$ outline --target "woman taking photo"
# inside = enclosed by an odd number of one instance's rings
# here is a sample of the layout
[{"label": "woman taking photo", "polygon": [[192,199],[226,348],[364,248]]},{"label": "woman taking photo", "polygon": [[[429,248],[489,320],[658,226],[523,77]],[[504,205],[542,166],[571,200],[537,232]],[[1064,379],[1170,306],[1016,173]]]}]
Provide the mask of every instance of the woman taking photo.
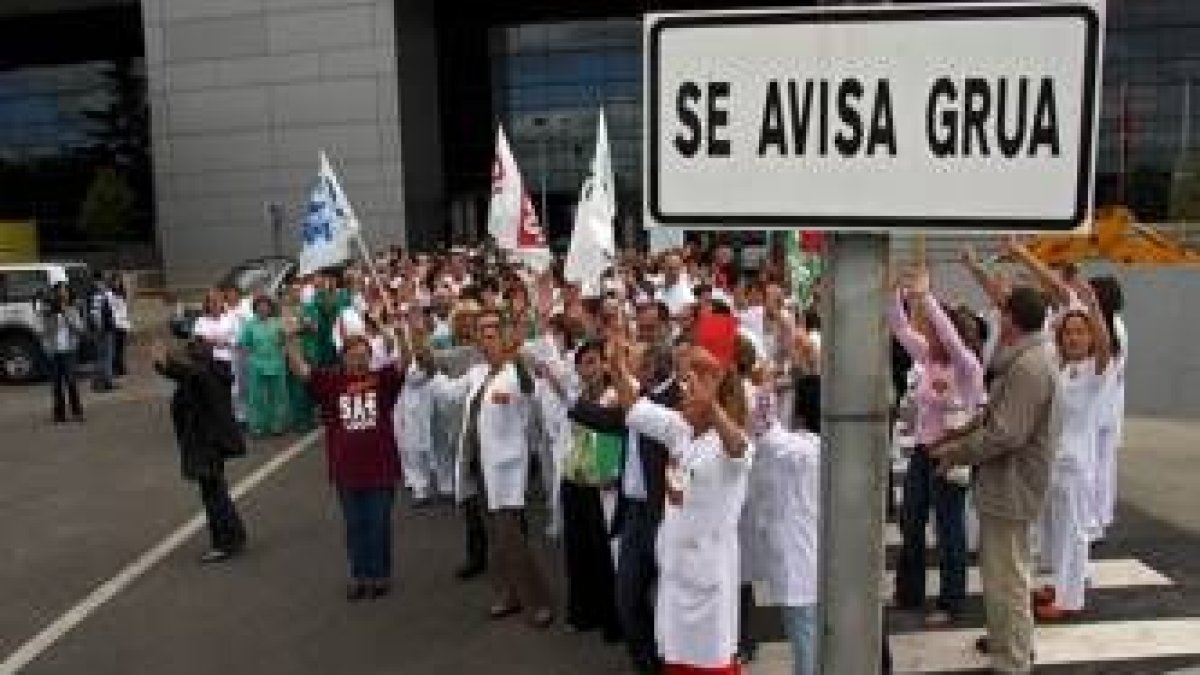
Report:
[{"label": "woman taking photo", "polygon": [[245,546],[246,538],[245,528],[230,495],[224,472],[224,463],[228,459],[244,455],[245,449],[243,438],[235,420],[229,392],[232,385],[232,375],[227,367],[213,359],[213,348],[201,338],[192,338],[183,354],[169,354],[161,344],[155,344],[152,353],[152,361],[156,371],[175,382],[177,386],[171,401],[171,415],[179,448],[183,478],[198,483],[210,533],[211,548],[201,559],[202,564],[222,562],[241,552]]},{"label": "woman taking photo", "polygon": [[65,422],[68,401],[73,416],[78,420],[83,420],[83,411],[79,394],[76,374],[77,356],[81,338],[86,330],[85,322],[68,285],[64,281],[54,285],[42,311],[43,329],[42,333],[44,350],[47,355],[53,395],[53,420],[56,424]]}]

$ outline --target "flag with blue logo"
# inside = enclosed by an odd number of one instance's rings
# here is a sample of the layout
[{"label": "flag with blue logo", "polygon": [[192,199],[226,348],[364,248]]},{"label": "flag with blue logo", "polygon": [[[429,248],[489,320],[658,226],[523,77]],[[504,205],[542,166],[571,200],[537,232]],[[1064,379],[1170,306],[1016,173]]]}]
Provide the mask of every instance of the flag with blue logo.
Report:
[{"label": "flag with blue logo", "polygon": [[343,264],[352,257],[353,236],[357,236],[359,228],[358,221],[324,152],[320,156],[320,168],[307,204],[302,225],[302,245],[299,257],[299,274],[308,274],[325,267]]}]

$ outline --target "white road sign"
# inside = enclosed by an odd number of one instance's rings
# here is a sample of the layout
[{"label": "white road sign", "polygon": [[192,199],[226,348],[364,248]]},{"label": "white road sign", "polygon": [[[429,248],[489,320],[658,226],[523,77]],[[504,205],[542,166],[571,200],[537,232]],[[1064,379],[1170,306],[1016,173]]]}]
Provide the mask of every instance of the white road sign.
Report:
[{"label": "white road sign", "polygon": [[647,164],[644,195],[648,223],[661,225],[897,229],[988,231],[1071,230],[1087,222],[1091,209],[1104,0],[1087,2],[849,7],[830,9],[648,15],[645,24],[645,135]]}]

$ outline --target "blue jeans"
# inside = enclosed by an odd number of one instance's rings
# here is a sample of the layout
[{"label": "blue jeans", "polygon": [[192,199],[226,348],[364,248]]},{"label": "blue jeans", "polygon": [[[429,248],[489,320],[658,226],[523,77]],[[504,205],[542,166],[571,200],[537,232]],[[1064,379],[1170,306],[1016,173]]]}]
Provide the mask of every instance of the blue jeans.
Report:
[{"label": "blue jeans", "polygon": [[56,420],[64,420],[68,401],[72,414],[82,416],[82,408],[79,395],[76,377],[77,356],[75,352],[56,352],[49,355],[49,373],[52,381],[53,403],[53,415]]},{"label": "blue jeans", "polygon": [[806,605],[804,606],[785,606],[781,608],[784,622],[784,627],[792,646],[793,656],[793,675],[816,675],[816,655],[817,605]]},{"label": "blue jeans", "polygon": [[911,457],[904,482],[904,499],[901,511],[901,528],[904,543],[896,566],[896,600],[901,606],[920,607],[925,601],[926,528],[931,507],[935,513],[937,550],[939,558],[940,578],[937,608],[952,614],[961,614],[966,595],[967,557],[965,522],[965,504],[966,488],[950,483],[936,473],[936,467],[926,454],[923,447],[918,446]]},{"label": "blue jeans", "polygon": [[94,366],[93,387],[97,389],[107,389],[113,387],[114,367],[114,354],[116,337],[114,331],[101,331],[96,334],[96,361]]},{"label": "blue jeans", "polygon": [[395,493],[395,488],[339,489],[338,493],[346,528],[346,543],[350,566],[350,576],[356,580],[389,580],[392,573],[392,515]]}]

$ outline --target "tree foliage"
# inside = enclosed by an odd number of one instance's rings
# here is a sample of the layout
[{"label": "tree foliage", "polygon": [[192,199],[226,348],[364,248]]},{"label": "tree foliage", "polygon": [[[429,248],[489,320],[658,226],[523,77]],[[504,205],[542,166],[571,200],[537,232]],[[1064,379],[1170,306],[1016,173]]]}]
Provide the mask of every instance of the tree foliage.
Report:
[{"label": "tree foliage", "polygon": [[81,208],[79,224],[81,230],[97,238],[119,238],[129,233],[136,214],[137,198],[135,192],[123,175],[112,167],[103,167],[97,171],[94,180],[89,188]]}]

